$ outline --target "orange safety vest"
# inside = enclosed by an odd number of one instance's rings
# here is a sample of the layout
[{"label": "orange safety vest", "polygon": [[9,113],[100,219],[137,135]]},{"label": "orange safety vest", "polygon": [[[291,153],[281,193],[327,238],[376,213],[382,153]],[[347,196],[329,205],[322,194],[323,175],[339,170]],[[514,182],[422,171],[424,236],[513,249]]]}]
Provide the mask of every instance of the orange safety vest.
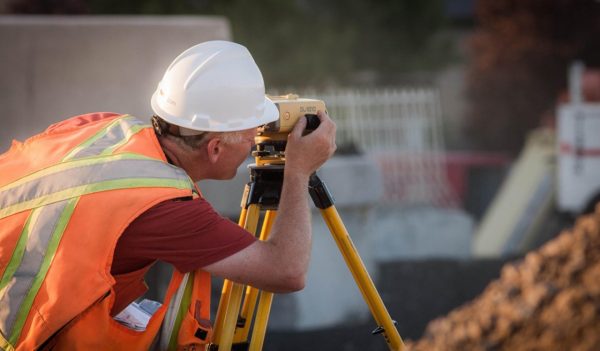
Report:
[{"label": "orange safety vest", "polygon": [[211,333],[207,320],[209,315],[210,276],[201,270],[185,275],[175,270],[162,306],[155,312],[145,331],[134,331],[114,320],[110,315],[115,295],[114,286],[119,277],[113,277],[110,272],[114,250],[118,239],[129,224],[142,213],[159,202],[180,197],[199,196],[199,192],[185,171],[168,163],[150,125],[131,116],[108,113],[99,113],[74,117],[49,127],[46,131],[21,143],[14,141],[10,150],[0,156],[0,350],[33,350],[42,347],[54,347],[59,350],[147,350],[152,344],[169,307],[175,309],[163,335],[170,339],[161,342],[168,350],[182,349],[207,343]]}]

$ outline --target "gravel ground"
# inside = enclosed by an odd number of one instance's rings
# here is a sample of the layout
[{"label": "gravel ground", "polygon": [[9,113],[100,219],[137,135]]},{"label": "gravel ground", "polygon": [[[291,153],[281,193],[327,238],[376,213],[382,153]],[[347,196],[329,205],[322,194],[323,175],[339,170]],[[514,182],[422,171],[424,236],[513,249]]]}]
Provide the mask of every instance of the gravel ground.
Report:
[{"label": "gravel ground", "polygon": [[569,350],[573,351],[600,350],[600,210],[594,214],[579,218],[573,229],[565,231],[539,249],[526,255],[524,259],[507,264],[503,267],[500,278],[490,283],[480,296],[451,312],[446,316],[430,322],[421,340],[407,342],[407,349],[412,351],[459,350]]}]

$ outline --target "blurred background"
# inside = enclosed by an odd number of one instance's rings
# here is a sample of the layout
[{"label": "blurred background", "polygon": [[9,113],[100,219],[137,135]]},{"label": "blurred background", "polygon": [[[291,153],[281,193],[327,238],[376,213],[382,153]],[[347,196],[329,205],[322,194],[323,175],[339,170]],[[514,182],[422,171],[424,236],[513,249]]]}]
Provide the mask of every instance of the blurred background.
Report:
[{"label": "blurred background", "polygon": [[[335,0],[327,1],[305,0],[129,0],[0,0],[0,104],[3,108],[0,132],[0,152],[8,150],[12,139],[24,139],[65,118],[93,111],[112,111],[150,118],[149,99],[169,63],[183,50],[201,41],[221,39],[239,42],[250,50],[263,74],[268,94],[295,93],[324,100],[338,127],[338,153],[319,173],[331,190],[342,217],[403,338],[419,339],[428,322],[477,296],[491,280],[497,278],[503,263],[519,258],[556,236],[581,213],[591,212],[600,194],[600,2],[595,0]],[[368,350],[387,349],[381,337],[370,337],[370,331],[376,327],[319,214],[315,210],[313,259],[306,290],[275,298],[265,350],[319,349]],[[239,212],[239,198],[249,175],[244,164],[231,182],[201,182],[203,193],[221,213],[235,220]],[[167,269],[158,268],[148,280],[160,287]]]}]

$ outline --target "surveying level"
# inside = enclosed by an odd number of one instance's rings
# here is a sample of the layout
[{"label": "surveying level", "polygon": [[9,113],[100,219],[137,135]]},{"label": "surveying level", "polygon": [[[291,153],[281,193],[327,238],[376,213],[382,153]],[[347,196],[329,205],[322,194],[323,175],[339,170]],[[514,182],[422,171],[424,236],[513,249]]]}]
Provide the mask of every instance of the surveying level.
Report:
[{"label": "surveying level", "polygon": [[269,96],[279,111],[279,118],[275,121],[259,127],[255,138],[256,150],[253,154],[255,157],[257,165],[278,164],[285,164],[285,158],[284,152],[288,135],[300,118],[307,118],[307,124],[304,133],[309,133],[318,127],[320,121],[316,114],[318,110],[326,111],[324,102],[320,100],[301,98],[293,94],[280,96]]},{"label": "surveying level", "polygon": [[[268,96],[271,101],[275,104],[279,111],[279,119],[261,127],[259,133],[263,133],[272,136],[274,134],[282,134],[287,135],[293,128],[298,120],[306,116],[316,115],[317,111],[326,111],[325,103],[321,100],[301,98],[294,94],[286,94],[288,95],[276,96]],[[307,127],[308,130],[313,130],[317,127],[315,125],[313,128]]]},{"label": "surveying level", "polygon": [[[285,147],[287,136],[299,118],[308,118],[307,133],[317,128],[320,121],[316,115],[318,110],[325,111],[325,104],[321,100],[299,99],[297,95],[287,95],[271,98],[280,111],[280,119],[260,128],[255,139],[257,147],[253,153],[256,163],[249,166],[250,174],[250,182],[246,184],[242,199],[239,225],[256,234],[261,211],[265,211],[259,239],[265,241],[268,237],[276,216],[283,183],[285,160]],[[214,326],[213,343],[207,349],[213,351],[247,350],[254,351],[262,350],[273,297],[273,293],[225,280],[223,286]],[[316,174],[311,175],[308,186],[309,193],[315,205],[320,211],[359,289],[375,320],[377,327],[371,334],[382,334],[391,350],[404,350],[404,344],[395,326],[396,322],[392,320],[365,267],[353,244],[349,235],[334,205],[333,200],[326,186]],[[252,328],[252,337],[248,337]]]}]

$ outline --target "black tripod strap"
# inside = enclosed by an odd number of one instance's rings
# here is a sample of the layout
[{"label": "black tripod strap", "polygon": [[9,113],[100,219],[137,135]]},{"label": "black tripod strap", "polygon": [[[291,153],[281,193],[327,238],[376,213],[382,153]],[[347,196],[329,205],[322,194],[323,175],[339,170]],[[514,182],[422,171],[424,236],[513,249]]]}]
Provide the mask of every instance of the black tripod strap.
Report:
[{"label": "black tripod strap", "polygon": [[309,193],[316,207],[320,209],[325,209],[333,206],[334,202],[332,196],[327,188],[325,184],[316,174],[312,174],[309,180]]}]

